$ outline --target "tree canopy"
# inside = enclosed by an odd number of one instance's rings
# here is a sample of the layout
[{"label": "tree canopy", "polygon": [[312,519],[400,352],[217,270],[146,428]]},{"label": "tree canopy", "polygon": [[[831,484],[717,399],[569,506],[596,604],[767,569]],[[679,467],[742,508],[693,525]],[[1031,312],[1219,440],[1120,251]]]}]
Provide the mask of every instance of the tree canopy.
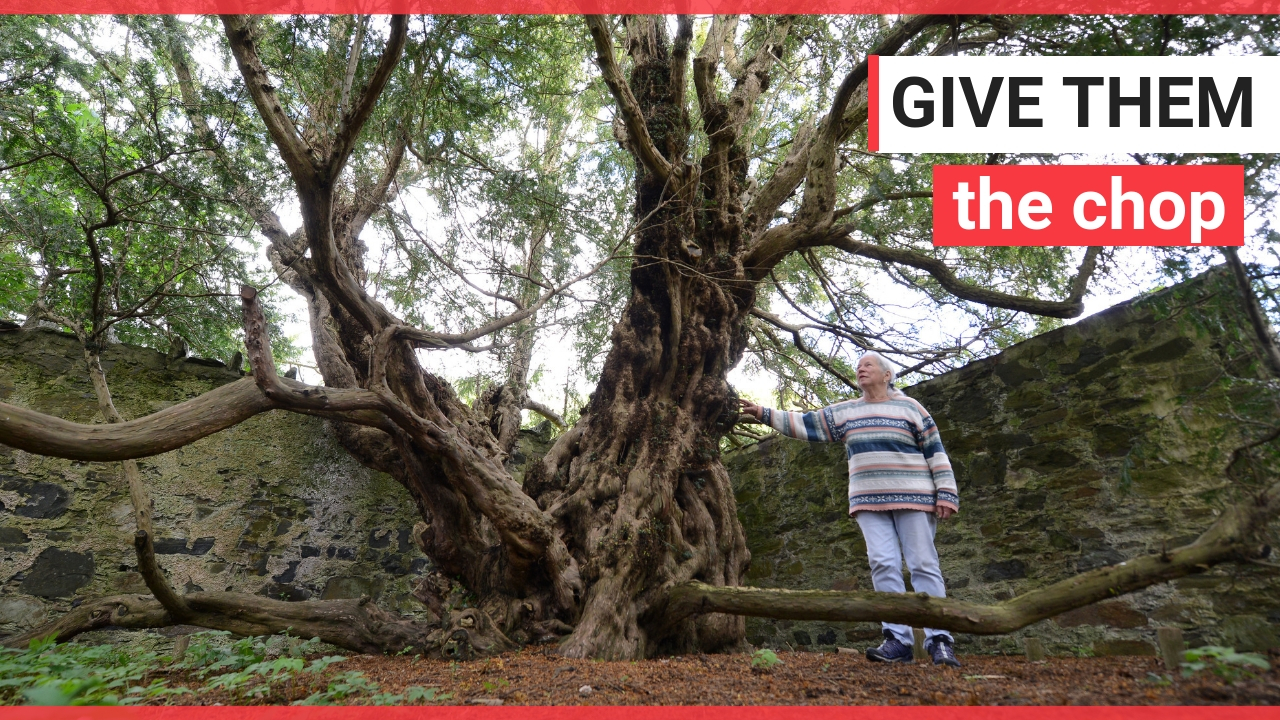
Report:
[{"label": "tree canopy", "polygon": [[[1099,282],[1129,289],[1180,278],[1217,261],[1210,249],[1125,252],[1107,248],[932,247],[930,166],[942,163],[1053,163],[1071,159],[1046,156],[889,155],[865,150],[868,54],[1148,54],[1273,53],[1280,30],[1276,17],[720,16],[436,17],[7,18],[0,85],[4,310],[27,321],[50,321],[78,332],[88,352],[113,339],[166,347],[179,338],[200,352],[225,356],[244,343],[253,376],[158,415],[102,428],[72,426],[16,408],[0,431],[4,443],[79,459],[124,460],[174,448],[273,408],[324,416],[352,456],[404,484],[422,517],[412,536],[435,566],[416,593],[436,619],[422,626],[351,602],[298,608],[265,599],[175,595],[145,545],[138,548],[155,601],[104,599],[98,618],[185,622],[258,633],[302,624],[349,646],[387,650],[464,642],[484,652],[529,639],[560,638],[566,655],[621,658],[741,643],[743,627],[733,596],[716,606],[714,588],[741,586],[749,558],[720,451],[759,435],[740,419],[729,374],[741,362],[774,378],[779,405],[822,405],[854,392],[852,365],[863,351],[881,351],[909,378],[939,374],[1080,314]],[[1254,259],[1275,256],[1273,156],[1165,154],[1110,159],[1137,164],[1236,163],[1245,165]],[[1267,504],[1225,519],[1177,561],[1177,572],[1239,556],[1274,510]],[[318,385],[277,376],[276,359],[288,354],[272,299],[297,296],[305,306]],[[517,482],[507,464],[525,409],[563,428],[550,452]],[[1117,579],[1102,570],[1034,607],[1059,612],[1102,598]],[[856,610],[955,624],[956,608],[888,603]],[[966,630],[1028,624],[1034,614],[974,613]],[[1274,312],[1274,265],[1254,266],[1252,280]],[[539,358],[566,378],[560,399],[538,382]],[[1152,572],[1122,585],[1128,591],[1169,577],[1169,566],[1152,561]],[[458,585],[478,600],[465,614],[446,603]]]}]

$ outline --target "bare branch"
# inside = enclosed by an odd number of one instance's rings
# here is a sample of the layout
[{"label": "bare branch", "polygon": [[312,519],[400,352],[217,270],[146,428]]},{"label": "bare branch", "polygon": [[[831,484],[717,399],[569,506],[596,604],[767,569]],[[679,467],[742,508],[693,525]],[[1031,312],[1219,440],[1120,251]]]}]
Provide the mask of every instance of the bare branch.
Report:
[{"label": "bare branch", "polygon": [[630,143],[638,161],[648,170],[665,182],[672,175],[672,166],[657,149],[649,133],[642,111],[627,82],[616,60],[612,36],[604,16],[586,15],[584,19],[592,36],[597,52],[596,62],[601,71],[603,79],[614,98],[628,132]]},{"label": "bare branch", "polygon": [[747,230],[758,244],[760,233],[769,227],[777,210],[794,192],[803,179],[808,166],[809,153],[818,127],[812,120],[805,120],[798,126],[784,160],[751,199],[746,211]]},{"label": "bare branch", "polygon": [[254,381],[263,394],[274,406],[294,410],[305,410],[318,413],[374,411],[389,414],[385,401],[378,395],[367,390],[352,388],[331,388],[311,386],[283,380],[276,373],[267,332],[265,316],[257,299],[257,289],[242,285],[241,294],[245,331],[245,341]]},{"label": "bare branch", "polygon": [[[868,57],[864,57],[844,78],[833,99],[831,106],[814,139],[805,176],[805,190],[800,210],[796,213],[796,222],[807,228],[818,228],[832,222],[836,190],[836,148],[851,129],[845,122],[845,114],[857,89],[867,81],[869,64]],[[868,55],[892,55],[923,30],[934,25],[951,23],[952,17],[919,15],[909,17],[898,23],[882,41]]]},{"label": "bare branch", "polygon": [[682,106],[684,102],[686,75],[688,68],[688,56],[693,37],[693,15],[679,15],[677,19],[678,29],[672,52],[670,86],[670,101],[673,105]]},{"label": "bare branch", "polygon": [[567,428],[567,424],[561,416],[547,406],[530,398],[526,398],[523,404],[523,408],[536,412],[541,415],[562,430]]},{"label": "bare branch", "polygon": [[802,338],[801,328],[787,323],[780,318],[759,308],[752,308],[752,314],[781,329],[791,334],[795,347],[816,362],[822,369],[835,377],[852,390],[859,390],[858,384],[836,368],[828,361],[809,348]]},{"label": "bare branch", "polygon": [[140,529],[135,533],[134,546],[139,563],[138,568],[147,586],[158,601],[174,619],[180,622],[191,617],[192,613],[186,602],[169,585],[156,561],[152,538],[147,531]]},{"label": "bare branch", "polygon": [[327,178],[333,180],[339,176],[354,146],[356,138],[373,111],[401,56],[407,37],[408,15],[393,15],[390,24],[390,35],[377,65],[364,88],[350,110],[344,115],[339,126],[327,164]]},{"label": "bare branch", "polygon": [[247,89],[284,161],[295,179],[304,187],[313,187],[316,181],[317,167],[295,125],[280,103],[269,75],[260,58],[253,30],[254,19],[243,15],[221,15],[228,42],[244,80]]},{"label": "bare branch", "polygon": [[364,226],[375,211],[386,203],[389,190],[403,161],[408,142],[402,134],[393,147],[381,177],[364,198],[355,198],[356,208],[345,229],[347,236],[353,238],[358,237]]},{"label": "bare branch", "polygon": [[739,19],[739,15],[714,15],[703,45],[693,63],[693,73],[695,88],[704,118],[719,101],[715,80],[722,48],[732,47],[732,41]]},{"label": "bare branch", "polygon": [[851,206],[836,210],[833,214],[833,220],[838,220],[850,214],[856,214],[883,202],[906,199],[932,198],[933,194],[932,189],[922,191],[911,191],[884,193],[883,195],[868,197]]},{"label": "bare branch", "polygon": [[51,152],[42,152],[30,158],[5,166],[0,166],[0,172],[5,172],[19,168],[39,161],[45,158],[55,156],[55,154]]},{"label": "bare branch", "polygon": [[1263,311],[1252,288],[1252,284],[1235,248],[1228,246],[1221,248],[1241,294],[1241,299],[1254,331],[1255,336],[1274,377],[1280,377],[1280,349],[1277,345],[1274,332]]},{"label": "bare branch", "polygon": [[[440,632],[437,626],[405,619],[381,609],[367,599],[290,602],[241,593],[219,592],[197,592],[180,598],[190,610],[190,615],[180,621],[156,599],[145,595],[117,595],[87,602],[49,624],[24,634],[7,637],[2,643],[9,647],[25,647],[32,639],[52,636],[59,641],[66,641],[83,632],[110,626],[141,629],[171,626],[178,622],[250,636],[289,632],[297,636],[315,637],[352,651],[375,654],[391,654],[411,648],[419,651],[434,647],[430,634]],[[477,638],[479,648],[489,648]]]},{"label": "bare branch", "polygon": [[[844,78],[827,114],[817,124],[801,126],[784,162],[762,186],[748,208],[748,229],[759,243],[777,208],[794,192],[801,182],[808,182],[804,202],[809,210],[797,214],[812,226],[822,224],[834,205],[835,148],[866,119],[866,102],[853,103],[855,92],[867,79],[868,63],[865,56]],[[895,25],[880,43],[866,55],[893,55],[918,34],[930,26],[949,23],[950,16],[908,16]]]},{"label": "bare branch", "polygon": [[777,62],[782,56],[785,41],[790,32],[792,21],[792,16],[784,16],[777,20],[755,54],[743,66],[727,102],[728,111],[727,126],[735,138],[754,111],[756,101],[767,85],[770,73]]},{"label": "bare branch", "polygon": [[218,388],[193,399],[138,419],[117,424],[81,424],[0,402],[0,443],[32,453],[85,461],[117,461],[151,456],[179,448],[275,407],[256,387],[250,377]]},{"label": "bare branch", "polygon": [[355,74],[361,57],[365,31],[369,20],[369,16],[363,15],[355,18],[357,25],[350,49],[347,67],[342,87],[339,107],[340,113],[349,107],[350,97]]},{"label": "bare branch", "polygon": [[1097,249],[1092,247],[1086,252],[1067,299],[1060,301],[1042,300],[991,290],[960,279],[942,260],[910,250],[888,247],[854,240],[848,236],[856,229],[847,224],[834,227],[822,232],[806,233],[789,224],[769,229],[744,259],[744,266],[752,277],[762,278],[783,258],[792,252],[811,247],[832,246],[854,255],[916,268],[927,272],[948,292],[961,299],[986,305],[1051,317],[1070,318],[1079,316],[1085,308],[1082,300],[1096,265]]},{"label": "bare branch", "polygon": [[886,247],[854,240],[847,236],[853,229],[849,226],[839,226],[827,234],[827,241],[814,244],[830,245],[855,255],[916,268],[927,272],[947,291],[961,299],[986,305],[1051,317],[1070,318],[1079,316],[1084,310],[1082,299],[1089,277],[1093,271],[1096,252],[1087,253],[1069,296],[1063,301],[1050,301],[1031,298],[991,290],[960,279],[954,273],[942,260],[907,250]]}]

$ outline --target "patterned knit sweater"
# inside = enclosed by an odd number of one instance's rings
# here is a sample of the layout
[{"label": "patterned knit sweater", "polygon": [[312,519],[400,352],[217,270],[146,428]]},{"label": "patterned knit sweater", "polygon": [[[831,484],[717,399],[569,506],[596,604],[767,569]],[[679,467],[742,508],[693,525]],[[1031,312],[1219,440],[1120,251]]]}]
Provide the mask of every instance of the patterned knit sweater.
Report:
[{"label": "patterned knit sweater", "polygon": [[844,442],[848,458],[850,514],[860,511],[918,510],[933,512],[938,505],[958,510],[959,500],[954,475],[933,419],[919,402],[901,393],[884,401],[868,402],[861,398],[842,402],[814,411],[805,413],[763,409],[762,421],[784,435],[812,442]]}]

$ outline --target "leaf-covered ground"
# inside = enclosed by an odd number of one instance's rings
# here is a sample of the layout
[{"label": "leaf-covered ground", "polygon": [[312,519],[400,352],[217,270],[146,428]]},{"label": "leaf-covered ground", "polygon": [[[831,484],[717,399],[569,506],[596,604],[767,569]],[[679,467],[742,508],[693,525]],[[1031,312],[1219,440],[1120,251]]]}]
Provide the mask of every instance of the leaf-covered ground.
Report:
[{"label": "leaf-covered ground", "polygon": [[1235,654],[1221,648],[1200,656],[1191,677],[1168,673],[1154,657],[1052,658],[1035,664],[1022,657],[961,656],[962,668],[948,669],[925,664],[889,665],[870,663],[858,652],[694,655],[633,662],[577,661],[557,656],[550,646],[530,648],[494,658],[457,662],[427,660],[407,654],[395,657],[328,654],[317,642],[286,638],[233,638],[222,632],[191,635],[181,661],[172,659],[173,640],[149,633],[122,643],[37,644],[28,650],[0,652],[0,704],[391,704],[564,705],[571,704],[768,705],[791,704],[1060,704],[1280,704],[1280,648],[1270,656]]},{"label": "leaf-covered ground", "polygon": [[857,653],[778,653],[781,663],[766,671],[751,668],[751,656],[741,654],[688,656],[637,662],[572,661],[549,653],[529,650],[488,660],[454,663],[362,656],[348,660],[347,669],[359,670],[389,693],[408,685],[436,687],[453,695],[452,702],[480,704],[676,704],[749,705],[793,704],[1280,704],[1280,676],[1273,656],[1271,670],[1230,683],[1206,670],[1189,679],[1169,679],[1158,659],[1142,657],[1054,658],[1034,664],[1021,657],[962,657],[959,670],[920,664],[888,666],[872,663]]}]

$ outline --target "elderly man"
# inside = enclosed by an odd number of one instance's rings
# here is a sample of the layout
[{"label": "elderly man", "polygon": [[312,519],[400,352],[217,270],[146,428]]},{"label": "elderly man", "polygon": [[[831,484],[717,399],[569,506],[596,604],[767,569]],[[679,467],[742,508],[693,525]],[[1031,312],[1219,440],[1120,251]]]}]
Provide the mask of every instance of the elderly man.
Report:
[{"label": "elderly man", "polygon": [[[844,442],[848,456],[850,514],[856,519],[865,538],[875,591],[904,593],[903,557],[909,567],[913,591],[945,598],[945,589],[934,540],[937,523],[958,511],[959,500],[954,476],[934,421],[921,404],[892,387],[894,372],[885,357],[870,351],[859,359],[856,376],[863,396],[808,413],[772,410],[741,399],[742,410],[784,435],[812,442]],[[865,652],[871,661],[911,663],[913,634],[909,626],[883,622],[884,643]],[[952,636],[947,631],[925,628],[926,647],[935,665],[960,667],[954,653]]]}]

